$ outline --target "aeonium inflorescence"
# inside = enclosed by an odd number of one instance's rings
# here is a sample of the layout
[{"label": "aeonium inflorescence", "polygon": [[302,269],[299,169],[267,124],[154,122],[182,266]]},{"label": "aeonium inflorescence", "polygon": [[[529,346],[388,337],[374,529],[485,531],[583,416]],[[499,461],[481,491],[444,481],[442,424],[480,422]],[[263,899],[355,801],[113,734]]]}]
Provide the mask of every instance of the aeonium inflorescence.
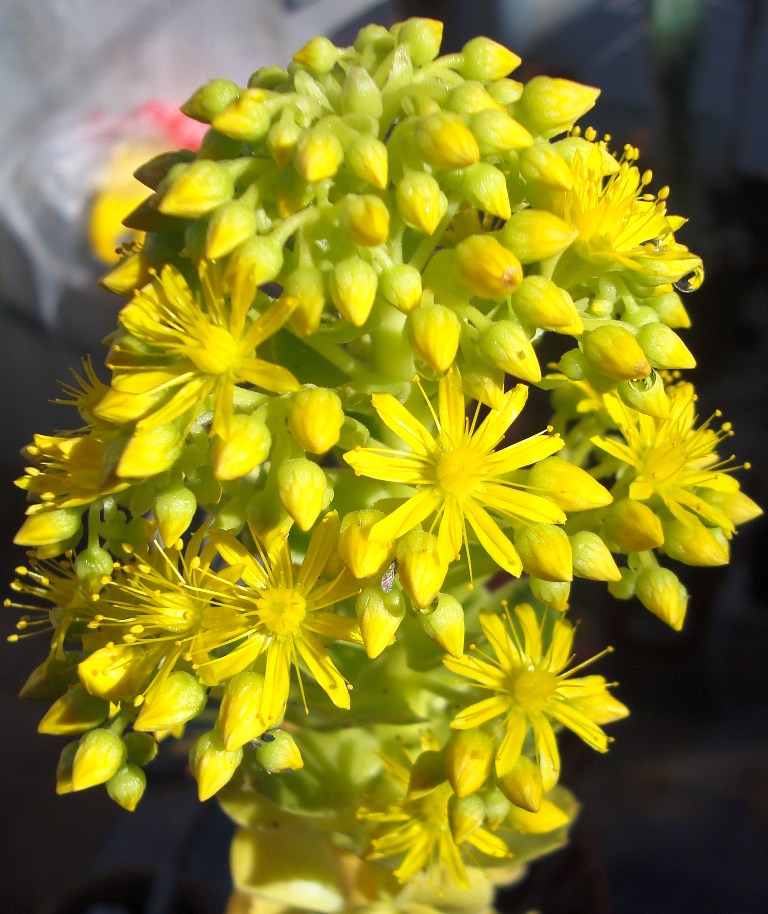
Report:
[{"label": "aeonium inflorescence", "polygon": [[[459,53],[440,55],[441,23],[415,18],[391,27],[366,26],[350,48],[313,38],[287,66],[257,69],[245,86],[216,79],[194,93],[181,110],[209,127],[199,150],[164,153],[136,172],[151,192],[126,222],[145,237],[103,280],[127,299],[101,375],[88,363],[61,400],[79,413],[71,432],[36,436],[22,481],[31,503],[16,542],[32,551],[14,586],[23,615],[17,637],[53,629],[50,653],[22,691],[53,701],[40,730],[70,736],[57,773],[60,792],[105,784],[112,799],[131,810],[141,797],[158,742],[170,735],[186,741],[201,800],[216,794],[240,825],[233,860],[238,883],[296,909],[313,902],[281,895],[267,869],[238,865],[239,853],[271,859],[287,841],[345,861],[321,881],[339,911],[382,899],[440,911],[447,892],[459,893],[468,912],[488,909],[491,883],[564,840],[576,805],[559,780],[558,734],[565,727],[600,752],[609,746],[604,727],[627,713],[599,673],[583,673],[572,657],[571,587],[580,578],[604,582],[617,598],[634,596],[674,628],[681,627],[688,596],[667,562],[723,564],[734,528],[760,513],[717,452],[731,429],[696,420],[693,387],[678,376],[696,363],[679,332],[691,323],[679,296],[702,282],[701,260],[675,237],[684,220],[666,210],[670,192],[638,168],[635,148],[614,155],[609,140],[574,125],[594,105],[599,90],[559,78],[512,79],[520,58],[487,37],[472,39]],[[536,350],[547,335],[559,360],[549,375]],[[259,821],[281,822],[283,844]]]}]

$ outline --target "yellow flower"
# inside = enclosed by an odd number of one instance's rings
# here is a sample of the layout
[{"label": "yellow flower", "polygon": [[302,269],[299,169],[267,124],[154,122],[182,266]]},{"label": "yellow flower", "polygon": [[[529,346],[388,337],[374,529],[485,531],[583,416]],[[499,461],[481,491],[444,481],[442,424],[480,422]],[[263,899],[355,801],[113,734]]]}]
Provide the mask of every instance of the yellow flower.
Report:
[{"label": "yellow flower", "polygon": [[213,401],[212,433],[227,437],[233,414],[234,385],[244,383],[275,392],[298,390],[300,385],[288,369],[256,357],[256,348],[280,329],[290,313],[291,305],[286,299],[277,300],[253,321],[249,316],[256,290],[247,283],[235,283],[228,293],[224,292],[218,271],[211,265],[202,264],[200,269],[201,293],[195,292],[175,268],[167,266],[125,306],[119,318],[125,332],[117,336],[110,351],[109,365],[113,370],[113,389],[120,393],[147,395],[165,393],[160,405],[149,409],[140,397],[137,406],[138,432],[147,431],[168,423],[190,410],[198,409],[209,395]]},{"label": "yellow flower", "polygon": [[[455,794],[446,779],[428,792],[408,793],[410,771],[405,766],[390,758],[383,757],[384,766],[391,779],[400,786],[403,796],[391,802],[386,810],[381,812],[366,808],[358,809],[358,817],[368,821],[391,824],[392,828],[372,840],[366,857],[371,860],[404,855],[394,874],[401,883],[406,883],[423,869],[427,869],[439,885],[443,868],[456,886],[467,888],[469,884],[460,846],[456,841],[451,829],[448,803]],[[462,840],[484,855],[499,858],[511,856],[506,844],[484,827],[478,827]]]},{"label": "yellow flower", "polygon": [[446,657],[442,660],[448,669],[493,694],[465,709],[452,720],[452,726],[459,729],[472,729],[498,717],[503,717],[502,736],[496,755],[496,775],[502,778],[512,770],[520,757],[526,736],[531,730],[544,789],[549,790],[557,783],[560,770],[560,758],[552,722],[567,727],[598,752],[606,752],[609,739],[596,721],[606,719],[600,714],[605,701],[615,710],[618,703],[608,694],[605,679],[594,676],[573,678],[573,674],[583,665],[567,669],[572,658],[573,626],[561,617],[556,618],[546,646],[542,633],[542,624],[531,606],[521,603],[511,614],[504,603],[506,619],[489,610],[480,611],[480,624],[495,657],[477,650],[481,657],[465,655],[461,658]]},{"label": "yellow flower", "polygon": [[390,515],[379,520],[371,530],[372,538],[387,542],[397,539],[434,513],[440,551],[448,562],[459,554],[462,544],[468,545],[467,522],[493,561],[512,574],[519,575],[523,566],[512,543],[489,513],[489,509],[511,523],[562,523],[566,518],[560,507],[504,478],[510,473],[553,454],[564,444],[558,436],[542,433],[495,451],[527,399],[527,388],[520,384],[504,396],[501,408],[492,410],[478,426],[476,413],[471,423],[465,418],[465,404],[460,373],[455,366],[440,380],[438,415],[427,401],[438,432],[434,435],[389,393],[373,394],[372,402],[383,423],[409,446],[410,450],[383,448],[358,448],[343,455],[358,475],[412,486],[418,490]]}]

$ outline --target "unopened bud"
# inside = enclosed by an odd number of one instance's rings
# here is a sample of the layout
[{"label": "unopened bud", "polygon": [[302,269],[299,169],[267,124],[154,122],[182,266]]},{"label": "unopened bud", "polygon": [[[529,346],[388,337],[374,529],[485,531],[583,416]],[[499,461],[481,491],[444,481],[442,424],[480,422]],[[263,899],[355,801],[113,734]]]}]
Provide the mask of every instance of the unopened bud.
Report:
[{"label": "unopened bud", "polygon": [[486,823],[490,829],[494,830],[503,824],[510,809],[510,802],[498,788],[495,786],[483,792],[482,796],[484,803],[486,812],[485,819]]},{"label": "unopened bud", "polygon": [[80,682],[71,688],[50,707],[38,725],[38,733],[70,736],[81,734],[98,726],[106,720],[109,713],[109,703],[105,699],[90,695]]},{"label": "unopened bud", "polygon": [[357,195],[349,194],[345,199],[342,222],[356,243],[365,246],[376,246],[384,243],[388,239],[390,218],[389,210],[381,198],[373,195]]},{"label": "unopened bud", "polygon": [[436,536],[430,533],[419,531],[411,531],[399,540],[397,546],[398,575],[403,586],[417,609],[424,609],[433,602],[441,588],[448,570],[448,562],[440,555]]},{"label": "unopened bud", "polygon": [[673,572],[668,569],[658,567],[644,570],[638,575],[635,586],[635,593],[643,605],[676,631],[682,630],[687,608],[688,595],[686,590]]},{"label": "unopened bud", "polygon": [[505,403],[504,374],[503,370],[485,361],[479,360],[465,362],[461,370],[464,389],[469,397],[493,409],[498,410],[502,409]]},{"label": "unopened bud", "polygon": [[763,511],[757,503],[736,487],[731,491],[717,491],[713,489],[706,490],[701,494],[705,501],[720,511],[736,526],[743,524],[762,515]]},{"label": "unopened bud", "polygon": [[464,170],[461,185],[461,190],[465,199],[479,210],[505,220],[510,218],[511,211],[506,179],[502,171],[487,162],[478,162]]},{"label": "unopened bud", "polygon": [[331,272],[329,282],[330,293],[334,303],[343,317],[354,326],[359,327],[365,323],[372,310],[376,294],[378,279],[375,269],[369,262],[359,257],[351,257],[337,263]]},{"label": "unopened bud", "polygon": [[63,509],[45,510],[28,516],[15,536],[13,541],[17,545],[31,547],[49,546],[58,543],[64,544],[80,534],[82,508],[64,508]]},{"label": "unopened bud", "polygon": [[225,274],[225,280],[230,288],[251,287],[255,290],[259,286],[275,280],[282,268],[284,257],[282,243],[268,236],[254,236],[245,241],[230,255]]},{"label": "unopened bud", "polygon": [[422,306],[408,316],[407,330],[409,339],[415,358],[425,363],[438,372],[445,372],[453,364],[458,350],[461,332],[461,324],[455,313],[445,306],[436,304]]},{"label": "unopened bud", "polygon": [[572,581],[573,569],[571,545],[565,532],[562,528],[553,524],[539,523],[525,525],[515,531],[514,542],[526,572],[544,580],[566,582]]},{"label": "unopened bud", "polygon": [[365,587],[359,595],[356,602],[356,612],[365,649],[369,658],[374,659],[392,642],[405,614],[406,603],[400,591],[383,592],[380,586]]},{"label": "unopened bud", "polygon": [[395,34],[397,45],[406,47],[414,66],[421,67],[433,60],[439,52],[443,34],[443,23],[437,20],[419,17],[412,17],[399,25]]},{"label": "unopened bud", "polygon": [[79,744],[78,739],[66,744],[62,750],[59,757],[56,772],[56,793],[60,795],[73,792],[72,779],[72,769],[74,760]]},{"label": "unopened bud", "polygon": [[487,37],[476,37],[467,42],[463,47],[461,52],[463,61],[460,71],[462,76],[467,80],[493,81],[505,77],[520,65],[521,58],[500,44]]},{"label": "unopened bud", "polygon": [[538,383],[541,379],[541,370],[536,353],[524,329],[516,321],[500,320],[495,322],[483,332],[480,338],[480,350],[482,355],[501,370],[529,383]]},{"label": "unopened bud", "polygon": [[486,812],[485,804],[479,795],[475,794],[471,796],[460,797],[456,796],[450,798],[448,806],[448,813],[449,825],[454,842],[458,845],[484,824]]},{"label": "unopened bud", "polygon": [[666,418],[669,412],[669,401],[663,380],[655,370],[648,377],[636,380],[619,382],[616,389],[617,394],[626,405],[646,415],[662,419]]},{"label": "unopened bud", "polygon": [[213,79],[197,90],[193,94],[180,108],[181,112],[187,116],[206,124],[210,124],[215,117],[231,102],[240,95],[240,88],[232,81],[225,79]]},{"label": "unopened bud", "polygon": [[680,338],[671,328],[661,323],[646,323],[637,332],[637,342],[642,349],[648,361],[654,368],[671,369],[690,369],[696,367],[696,360]]},{"label": "unopened bud", "polygon": [[77,555],[75,562],[75,571],[79,580],[86,584],[92,590],[100,589],[102,579],[112,575],[114,560],[110,553],[99,545],[94,544],[88,547]]},{"label": "unopened bud", "polygon": [[552,608],[559,612],[565,612],[569,604],[570,588],[571,586],[569,582],[546,581],[534,576],[529,576],[529,584],[533,596],[543,604]]},{"label": "unopened bud", "polygon": [[263,733],[264,727],[260,713],[261,701],[264,685],[264,678],[260,674],[250,671],[242,671],[231,678],[226,686],[219,710],[218,725],[224,747],[227,752],[233,752],[251,740],[255,739]]},{"label": "unopened bud", "polygon": [[129,764],[124,766],[107,781],[106,788],[111,799],[124,809],[130,812],[134,811],[143,795],[146,788],[146,776],[143,770],[135,764]]},{"label": "unopened bud", "polygon": [[201,735],[191,748],[189,757],[190,767],[198,785],[198,795],[201,802],[210,798],[230,781],[241,762],[243,753],[241,748],[231,752],[226,751],[221,737],[215,729]]},{"label": "unopened bud", "polygon": [[341,111],[346,114],[359,114],[378,119],[382,114],[382,100],[381,91],[370,74],[362,67],[352,67],[347,73],[342,86],[341,97]]},{"label": "unopened bud", "polygon": [[573,556],[573,570],[575,575],[591,580],[602,581],[621,581],[621,574],[611,553],[603,541],[596,533],[589,531],[579,531],[570,537]]},{"label": "unopened bud", "polygon": [[305,181],[311,184],[334,176],[338,170],[344,157],[343,149],[339,140],[330,130],[314,129],[304,133],[296,145],[294,156],[294,164],[297,171]]},{"label": "unopened bud", "polygon": [[661,522],[653,510],[643,503],[630,498],[623,498],[613,503],[608,509],[600,533],[604,540],[621,551],[628,553],[645,551],[659,547],[664,544],[664,534]]},{"label": "unopened bud", "polygon": [[233,140],[244,142],[255,142],[264,138],[269,129],[272,117],[284,101],[278,94],[266,89],[249,87],[242,91],[238,97],[234,99],[213,119],[212,124],[216,131]]},{"label": "unopened bud", "polygon": [[526,128],[502,109],[489,108],[472,116],[470,123],[472,131],[476,138],[481,151],[484,155],[505,152],[522,149],[533,143],[533,136]]},{"label": "unopened bud", "polygon": [[375,187],[381,189],[386,189],[388,182],[388,154],[386,146],[377,138],[364,134],[354,141],[348,149],[346,157],[346,164],[355,175]]},{"label": "unopened bud", "polygon": [[123,738],[127,751],[127,759],[128,763],[141,767],[145,766],[157,756],[159,750],[157,742],[151,734],[132,731],[124,734]]},{"label": "unopened bud", "polygon": [[547,278],[536,275],[531,275],[524,278],[514,293],[511,304],[519,317],[534,326],[560,333],[579,335],[583,329],[581,318],[569,293]]},{"label": "unopened bud", "polygon": [[329,72],[337,61],[340,51],[329,39],[323,36],[316,36],[311,39],[299,50],[293,54],[293,61],[306,68],[311,72],[319,75]]},{"label": "unopened bud", "polygon": [[573,185],[573,175],[565,160],[561,157],[556,148],[546,140],[540,139],[520,152],[519,163],[521,175],[526,182],[539,185],[551,189],[569,191]]},{"label": "unopened bud", "polygon": [[296,144],[304,132],[295,122],[292,117],[284,113],[282,118],[271,126],[267,135],[266,144],[273,158],[280,168],[284,167],[293,157]]},{"label": "unopened bud", "polygon": [[527,208],[514,213],[501,230],[500,237],[502,243],[512,251],[523,265],[552,257],[567,249],[578,235],[578,230],[557,216],[545,210]]},{"label": "unopened bud", "polygon": [[71,777],[71,786],[73,791],[79,791],[107,782],[125,763],[127,753],[125,745],[120,736],[107,729],[95,729],[87,733],[80,739],[72,762]]},{"label": "unopened bud", "polygon": [[346,514],[341,523],[338,548],[344,562],[358,579],[371,577],[381,572],[386,564],[391,560],[391,547],[386,543],[370,538],[371,528],[385,517],[384,512],[374,509],[364,509]]},{"label": "unopened bud", "polygon": [[288,415],[288,429],[304,450],[314,454],[324,454],[337,444],[344,419],[344,411],[338,394],[334,391],[326,388],[305,386],[292,397],[290,411]]},{"label": "unopened bud", "polygon": [[195,495],[178,480],[156,494],[153,504],[153,512],[162,541],[167,546],[174,544],[187,530],[193,519],[197,508],[197,501]]},{"label": "unopened bud", "polygon": [[678,293],[673,291],[656,294],[649,301],[657,315],[659,321],[672,329],[683,329],[691,327],[691,321]]},{"label": "unopened bud", "polygon": [[215,260],[223,257],[230,253],[239,245],[255,234],[257,227],[256,215],[252,205],[242,200],[235,200],[226,203],[218,207],[212,214],[208,223],[205,245],[205,255],[207,259]]},{"label": "unopened bud", "polygon": [[565,79],[536,76],[526,83],[519,105],[520,116],[526,126],[547,138],[570,129],[576,121],[594,106],[601,90]]},{"label": "unopened bud", "polygon": [[409,799],[417,799],[425,795],[446,781],[442,751],[427,750],[420,753],[411,767],[407,791]]},{"label": "unopened bud", "polygon": [[232,197],[234,190],[233,178],[230,172],[219,163],[209,160],[197,160],[190,163],[177,166],[173,169],[169,178],[175,173],[175,176],[163,190],[162,195],[157,207],[160,212],[166,215],[195,219],[205,215]]},{"label": "unopened bud", "polygon": [[490,773],[495,755],[494,741],[491,736],[478,729],[453,730],[446,746],[444,761],[446,774],[456,796],[460,798],[467,797],[481,788]]},{"label": "unopened bud", "polygon": [[513,768],[503,776],[497,778],[498,787],[510,802],[515,806],[533,813],[539,812],[542,804],[543,788],[540,767],[526,755],[521,754]]},{"label": "unopened bud", "polygon": [[664,551],[672,558],[689,565],[700,566],[721,566],[729,563],[729,546],[728,541],[719,528],[714,529],[706,526],[694,516],[689,516],[685,521],[674,519],[664,525]]},{"label": "unopened bud", "polygon": [[421,120],[415,131],[416,144],[424,157],[430,164],[439,168],[452,169],[464,168],[479,161],[480,153],[476,139],[464,121],[459,115],[446,111],[440,111],[429,115]]},{"label": "unopened bud", "polygon": [[396,186],[396,201],[399,213],[407,225],[430,235],[436,230],[447,208],[447,200],[434,177],[420,172],[408,172]]},{"label": "unopened bud", "polygon": [[404,314],[408,314],[419,307],[422,291],[422,281],[420,271],[409,264],[397,264],[383,271],[379,279],[379,291],[386,300]]},{"label": "unopened bud", "polygon": [[550,456],[534,464],[528,475],[527,485],[537,493],[549,499],[564,511],[568,513],[587,510],[605,506],[611,503],[612,497],[609,491],[590,474],[581,468],[557,456]]},{"label": "unopened bud", "polygon": [[304,266],[298,268],[286,278],[283,294],[295,304],[289,322],[296,333],[302,336],[310,335],[316,331],[319,326],[326,301],[325,288],[321,271],[314,267]]},{"label": "unopened bud", "polygon": [[307,531],[312,527],[323,509],[327,507],[334,494],[324,470],[316,463],[306,458],[294,458],[282,462],[277,469],[277,477],[279,494],[282,504],[301,530]]},{"label": "unopened bud", "polygon": [[134,432],[123,449],[116,467],[116,474],[122,478],[135,479],[142,479],[162,473],[173,465],[180,455],[183,442],[177,423],[172,422],[158,427]]},{"label": "unopened bud", "polygon": [[616,380],[629,380],[647,377],[651,372],[651,368],[641,347],[632,333],[623,327],[616,324],[605,323],[582,335],[582,352],[589,365],[599,373]]},{"label": "unopened bud", "polygon": [[255,758],[260,767],[269,774],[274,774],[301,769],[304,764],[299,748],[292,736],[287,731],[277,729],[269,731],[262,736],[260,742],[255,751]]},{"label": "unopened bud", "polygon": [[264,462],[269,454],[272,439],[268,429],[264,422],[255,416],[244,414],[235,414],[232,419],[227,437],[218,436],[214,438],[211,456],[214,473],[217,479],[224,481],[240,479]]},{"label": "unopened bud", "polygon": [[454,250],[460,281],[474,294],[487,298],[505,298],[518,287],[523,277],[521,264],[515,255],[490,235],[471,235],[460,242]]},{"label": "unopened bud", "polygon": [[436,608],[430,614],[418,614],[418,620],[425,633],[450,655],[456,657],[462,657],[464,649],[464,615],[462,606],[455,598],[447,594],[439,594]]},{"label": "unopened bud", "polygon": [[185,723],[200,714],[204,709],[207,699],[207,691],[195,676],[185,671],[175,671],[168,676],[159,688],[150,691],[144,702],[133,726],[136,731],[165,731]]}]

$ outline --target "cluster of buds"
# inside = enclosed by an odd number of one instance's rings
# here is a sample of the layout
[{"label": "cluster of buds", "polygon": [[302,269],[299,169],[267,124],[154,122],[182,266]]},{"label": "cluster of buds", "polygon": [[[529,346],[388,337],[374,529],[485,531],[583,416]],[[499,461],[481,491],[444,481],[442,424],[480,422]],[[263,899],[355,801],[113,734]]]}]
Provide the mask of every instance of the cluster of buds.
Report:
[{"label": "cluster of buds", "polygon": [[[347,49],[313,38],[286,68],[258,69],[245,87],[215,79],[194,93],[181,111],[209,127],[198,150],[163,153],[136,174],[151,192],[125,222],[145,236],[103,279],[108,288],[127,297],[106,360],[106,380],[88,362],[61,399],[80,413],[76,431],[34,437],[22,486],[32,502],[15,541],[31,552],[14,585],[23,614],[16,639],[40,624],[53,630],[51,653],[25,684],[23,695],[54,700],[39,729],[75,738],[63,751],[57,786],[61,793],[104,784],[113,800],[133,810],[147,784],[144,771],[165,736],[186,739],[201,800],[216,795],[239,824],[233,873],[240,887],[311,911],[317,891],[330,898],[323,910],[379,911],[380,900],[401,909],[489,911],[492,886],[564,839],[576,805],[559,780],[558,732],[566,727],[599,752],[609,747],[603,727],[628,713],[600,674],[572,675],[571,584],[578,578],[604,582],[616,598],[633,597],[679,630],[688,604],[684,587],[662,560],[692,565],[723,564],[736,526],[760,514],[716,450],[732,430],[696,420],[694,388],[679,375],[696,363],[679,334],[690,323],[680,296],[702,282],[701,260],[674,237],[684,220],[667,212],[667,187],[651,194],[632,147],[615,156],[606,139],[574,126],[599,96],[594,88],[539,75],[524,84],[509,77],[520,58],[488,38],[474,38],[457,53],[439,56],[442,26],[413,18],[388,29],[368,25]],[[519,439],[512,428],[534,386],[552,394],[538,433]],[[546,335],[557,351],[555,368],[546,375],[536,349]],[[304,904],[290,888],[292,879],[314,887]],[[297,867],[286,875],[281,854]]]}]

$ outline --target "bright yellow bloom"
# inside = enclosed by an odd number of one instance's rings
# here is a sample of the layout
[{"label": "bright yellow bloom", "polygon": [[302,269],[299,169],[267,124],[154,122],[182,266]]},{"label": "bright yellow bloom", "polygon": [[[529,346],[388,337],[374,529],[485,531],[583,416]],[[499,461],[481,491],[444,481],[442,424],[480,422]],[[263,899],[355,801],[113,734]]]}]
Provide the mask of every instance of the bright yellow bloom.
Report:
[{"label": "bright yellow bloom", "polygon": [[[605,679],[596,676],[572,678],[579,667],[567,669],[572,657],[574,627],[562,617],[556,618],[546,646],[542,632],[542,624],[531,606],[522,603],[504,618],[489,610],[480,611],[480,624],[495,657],[480,651],[481,657],[466,655],[461,658],[445,657],[443,661],[448,668],[493,695],[465,708],[452,720],[452,726],[461,729],[472,729],[498,717],[504,718],[500,728],[503,734],[496,754],[496,773],[500,778],[512,771],[521,754],[526,736],[531,730],[544,789],[549,790],[557,783],[560,770],[560,758],[552,722],[566,726],[594,749],[605,753],[609,739],[599,725],[601,703],[608,701],[614,709],[618,702],[608,694]],[[586,703],[585,698],[597,699]]]},{"label": "bright yellow bloom", "polygon": [[[410,772],[405,766],[386,756],[383,760],[387,772],[403,791],[403,797],[390,803],[386,811],[380,812],[365,808],[358,810],[358,817],[369,821],[392,824],[390,830],[372,840],[366,858],[373,860],[394,856],[404,855],[394,874],[401,883],[409,882],[420,870],[427,869],[438,884],[445,869],[451,881],[464,889],[469,885],[460,846],[455,840],[450,826],[449,801],[454,794],[447,780],[425,793],[419,790],[417,796],[408,794]],[[484,827],[478,827],[463,840],[482,854],[498,858],[511,856],[506,844]]]},{"label": "bright yellow bloom", "polygon": [[527,388],[520,384],[504,396],[501,408],[492,410],[478,426],[476,412],[471,424],[465,416],[465,404],[460,373],[455,366],[440,380],[438,414],[427,400],[437,431],[435,436],[390,394],[373,394],[372,402],[383,423],[409,446],[409,451],[386,448],[358,448],[343,455],[358,475],[413,486],[417,491],[392,513],[372,526],[371,538],[391,542],[435,514],[432,527],[438,525],[438,548],[449,562],[468,544],[468,522],[479,542],[497,564],[515,576],[520,574],[523,566],[512,543],[489,513],[489,509],[512,523],[564,523],[565,516],[561,509],[546,499],[505,478],[510,473],[553,454],[563,446],[560,436],[542,433],[495,451],[527,399]]},{"label": "bright yellow bloom", "polygon": [[209,395],[213,402],[212,432],[226,438],[233,415],[234,385],[246,383],[268,391],[281,392],[299,389],[299,384],[288,369],[256,357],[256,348],[280,329],[290,313],[291,305],[286,299],[278,300],[254,320],[249,317],[256,290],[246,282],[236,283],[226,294],[215,266],[202,264],[200,269],[201,293],[196,293],[175,268],[167,266],[125,306],[119,318],[125,332],[118,335],[112,346],[108,362],[113,371],[113,389],[120,393],[148,395],[165,393],[162,404],[147,411],[146,403],[139,397],[137,414],[126,418],[140,419],[137,429],[141,432],[166,424],[190,410],[198,410]]}]

